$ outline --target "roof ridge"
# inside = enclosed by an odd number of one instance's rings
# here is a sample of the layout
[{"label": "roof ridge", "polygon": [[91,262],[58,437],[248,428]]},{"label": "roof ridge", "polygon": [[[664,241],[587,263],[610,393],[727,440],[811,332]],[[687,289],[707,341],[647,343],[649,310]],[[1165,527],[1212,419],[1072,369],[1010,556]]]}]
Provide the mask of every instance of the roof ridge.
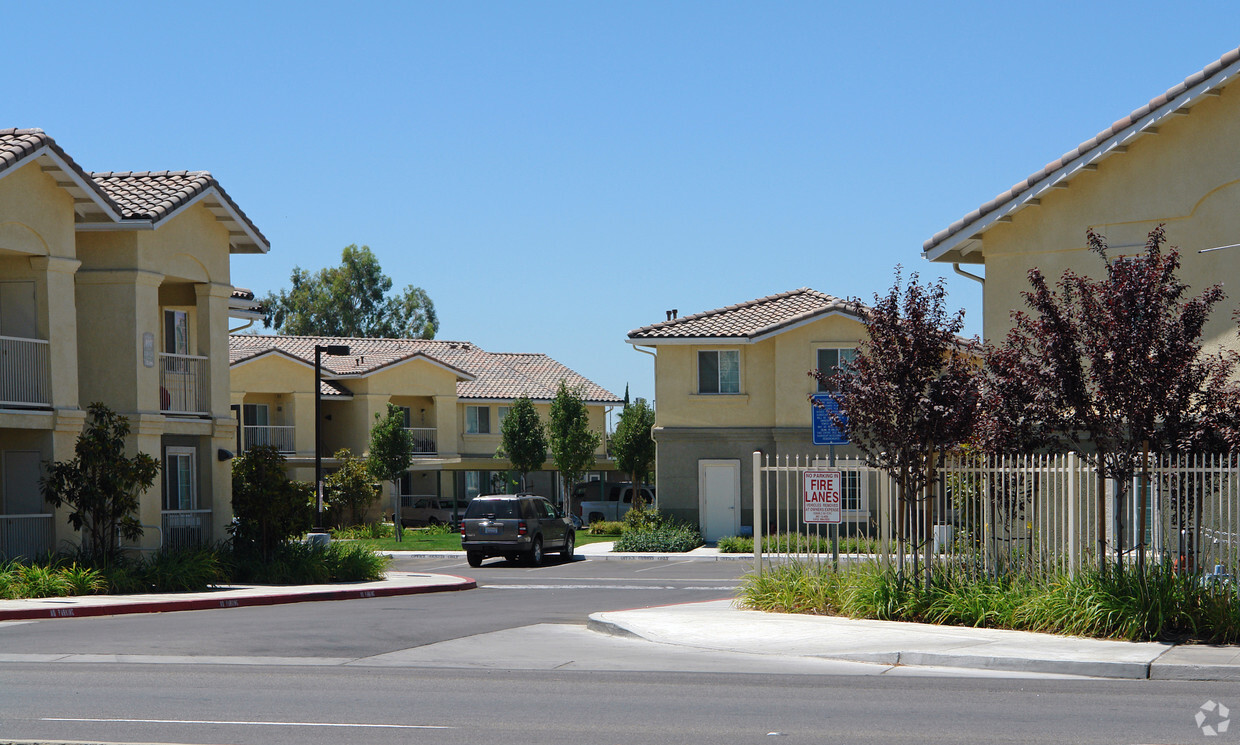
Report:
[{"label": "roof ridge", "polygon": [[770,302],[801,294],[812,294],[829,302],[849,302],[843,299],[806,287],[801,287],[796,289],[765,296],[751,300],[701,312],[644,326],[631,331],[629,335],[652,330],[664,328],[723,313],[751,307],[766,302]]},{"label": "roof ridge", "polygon": [[453,340],[425,339],[394,337],[372,337],[350,336],[274,334],[230,334],[230,336],[241,336],[251,338],[289,339],[336,339],[346,341],[380,341],[418,343],[439,343],[446,344],[467,345],[474,348],[479,348],[470,341]]},{"label": "roof ridge", "polygon": [[160,171],[115,171],[87,172],[91,178],[153,178],[173,176],[200,176],[215,181],[209,171],[201,170],[162,170]]},{"label": "roof ridge", "polygon": [[[1201,84],[1240,60],[1240,46],[1225,53],[1217,59],[1128,114],[1058,158],[951,224],[947,228],[936,233],[923,243],[923,253],[929,252],[980,219],[998,210],[1026,192],[1053,172],[1069,165],[1089,151],[1136,123],[1140,119],[1169,105],[1176,97]],[[1211,89],[1231,82],[1231,75],[1211,85]]]}]

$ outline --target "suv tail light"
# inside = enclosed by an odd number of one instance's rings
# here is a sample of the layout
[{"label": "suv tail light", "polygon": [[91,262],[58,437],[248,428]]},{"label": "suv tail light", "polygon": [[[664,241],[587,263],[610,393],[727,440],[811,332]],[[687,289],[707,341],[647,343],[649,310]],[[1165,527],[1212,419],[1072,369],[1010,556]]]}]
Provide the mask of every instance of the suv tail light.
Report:
[{"label": "suv tail light", "polygon": [[527,535],[528,531],[527,523],[523,520],[518,523],[518,536],[523,536]]},{"label": "suv tail light", "polygon": [[463,517],[460,522],[460,533],[463,540],[466,536],[466,528],[465,523]]}]

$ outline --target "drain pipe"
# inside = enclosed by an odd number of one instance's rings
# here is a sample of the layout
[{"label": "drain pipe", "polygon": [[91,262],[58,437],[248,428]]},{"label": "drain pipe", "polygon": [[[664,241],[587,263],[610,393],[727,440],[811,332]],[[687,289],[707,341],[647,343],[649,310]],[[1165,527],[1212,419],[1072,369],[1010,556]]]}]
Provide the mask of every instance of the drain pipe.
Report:
[{"label": "drain pipe", "polygon": [[955,273],[975,281],[984,286],[985,284],[985,278],[981,276],[971,273],[962,269],[959,262],[953,262],[952,267]]}]

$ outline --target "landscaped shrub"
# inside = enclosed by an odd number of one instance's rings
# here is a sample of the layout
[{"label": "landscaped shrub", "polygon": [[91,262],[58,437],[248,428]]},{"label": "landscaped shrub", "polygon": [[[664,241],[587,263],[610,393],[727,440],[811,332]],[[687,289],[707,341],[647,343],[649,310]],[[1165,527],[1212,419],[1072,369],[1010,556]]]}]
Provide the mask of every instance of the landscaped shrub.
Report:
[{"label": "landscaped shrub", "polygon": [[375,522],[334,529],[331,532],[333,539],[348,540],[368,540],[394,538],[394,524],[387,522]]},{"label": "landscaped shrub", "polygon": [[671,520],[654,510],[641,510],[644,514],[626,525],[620,537],[614,544],[612,550],[616,552],[648,552],[671,553],[687,552],[702,545],[703,541],[700,532],[694,527]]},{"label": "landscaped shrub", "polygon": [[326,546],[291,541],[278,547],[272,553],[269,560],[264,561],[251,554],[237,555],[233,571],[233,581],[263,584],[321,584],[330,582],[369,581],[381,579],[390,559],[362,545],[332,542]]},{"label": "landscaped shrub", "polygon": [[1136,641],[1193,641],[1228,644],[1240,642],[1240,598],[1235,584],[1203,584],[1199,575],[1179,574],[1164,566],[1150,568],[1144,580],[1132,570],[1105,573],[1085,572],[1073,579],[977,578],[946,572],[933,573],[929,587],[906,576],[871,564],[837,573],[822,565],[796,563],[775,567],[759,575],[747,576],[740,593],[745,606],[766,611],[843,615],[851,617],[1024,630]]},{"label": "landscaped shrub", "polygon": [[754,548],[753,543],[753,538],[744,536],[728,536],[720,538],[717,542],[716,546],[721,553],[752,553]]},{"label": "landscaped shrub", "polygon": [[25,564],[15,561],[0,564],[0,598],[8,599],[58,597],[80,594],[93,594],[106,589],[106,581],[99,571],[76,564],[61,566],[54,562],[43,564]]},{"label": "landscaped shrub", "polygon": [[591,523],[587,528],[587,532],[592,535],[618,535],[623,531],[624,523],[617,521],[596,521]]},{"label": "landscaped shrub", "polygon": [[229,573],[219,550],[210,548],[193,548],[178,550],[161,550],[144,559],[139,566],[139,574],[151,592],[192,592],[199,591],[228,582]]}]

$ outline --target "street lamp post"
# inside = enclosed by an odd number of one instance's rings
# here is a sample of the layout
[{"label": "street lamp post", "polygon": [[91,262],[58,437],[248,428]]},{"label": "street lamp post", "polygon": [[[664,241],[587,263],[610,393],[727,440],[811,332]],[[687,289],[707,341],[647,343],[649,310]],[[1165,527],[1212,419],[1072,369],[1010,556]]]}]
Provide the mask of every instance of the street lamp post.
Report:
[{"label": "street lamp post", "polygon": [[315,532],[323,532],[324,493],[321,457],[321,355],[325,353],[331,356],[346,356],[350,354],[350,348],[346,345],[319,345],[314,346],[315,356],[314,377],[315,407],[315,478],[317,511]]}]

